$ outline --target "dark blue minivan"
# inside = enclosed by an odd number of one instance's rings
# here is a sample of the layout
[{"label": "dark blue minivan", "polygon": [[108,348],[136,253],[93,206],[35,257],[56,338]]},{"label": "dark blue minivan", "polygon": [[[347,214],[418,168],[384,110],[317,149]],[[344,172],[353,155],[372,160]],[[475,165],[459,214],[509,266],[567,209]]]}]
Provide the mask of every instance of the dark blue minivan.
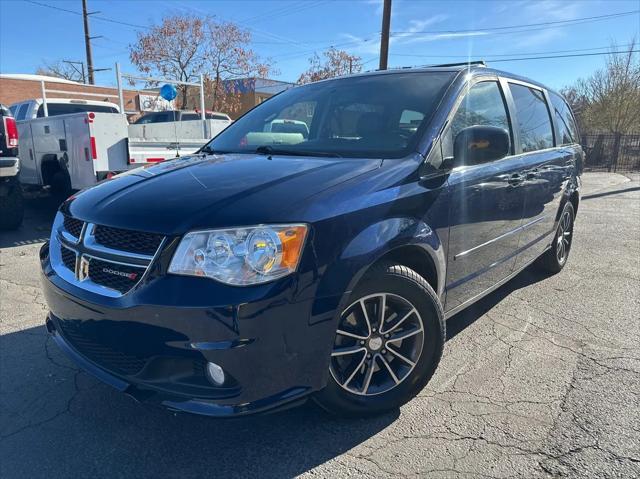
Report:
[{"label": "dark blue minivan", "polygon": [[373,415],[399,406],[414,397],[432,377],[442,355],[447,319],[509,280],[530,264],[555,274],[565,266],[571,248],[574,219],[578,209],[582,152],[573,115],[563,97],[533,81],[477,65],[371,72],[300,86],[276,95],[244,115],[193,155],[121,174],[68,198],[56,216],[50,240],[41,250],[43,285],[50,310],[46,327],[59,346],[78,364],[103,381],[132,396],[181,411],[224,417],[288,407],[311,397],[328,411],[345,415]]}]

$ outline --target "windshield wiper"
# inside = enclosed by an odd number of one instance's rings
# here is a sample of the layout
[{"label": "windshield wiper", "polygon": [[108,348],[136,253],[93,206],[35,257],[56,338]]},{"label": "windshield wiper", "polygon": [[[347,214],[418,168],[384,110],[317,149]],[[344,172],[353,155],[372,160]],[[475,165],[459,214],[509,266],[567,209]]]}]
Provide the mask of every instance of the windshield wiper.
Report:
[{"label": "windshield wiper", "polygon": [[208,155],[213,154],[224,154],[229,152],[215,150],[210,147],[210,146],[207,145],[203,147],[196,153]]},{"label": "windshield wiper", "polygon": [[302,156],[324,157],[341,158],[339,154],[331,152],[322,151],[304,150],[298,150],[282,148],[275,148],[270,145],[261,145],[256,148],[255,152],[259,154],[270,155]]}]

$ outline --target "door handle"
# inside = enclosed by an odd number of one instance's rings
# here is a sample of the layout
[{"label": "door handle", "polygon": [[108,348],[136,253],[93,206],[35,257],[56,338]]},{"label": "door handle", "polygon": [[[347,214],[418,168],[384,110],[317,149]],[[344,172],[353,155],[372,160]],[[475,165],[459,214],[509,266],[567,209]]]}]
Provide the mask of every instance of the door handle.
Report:
[{"label": "door handle", "polygon": [[515,186],[519,185],[520,184],[524,181],[525,177],[523,175],[517,174],[513,174],[507,180],[510,185]]}]

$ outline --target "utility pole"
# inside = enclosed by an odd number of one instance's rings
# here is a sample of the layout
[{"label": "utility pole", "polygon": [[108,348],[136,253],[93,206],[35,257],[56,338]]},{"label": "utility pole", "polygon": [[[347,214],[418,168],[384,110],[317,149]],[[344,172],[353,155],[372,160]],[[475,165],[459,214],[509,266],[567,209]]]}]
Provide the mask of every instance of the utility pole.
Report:
[{"label": "utility pole", "polygon": [[382,23],[381,40],[380,49],[380,53],[379,70],[387,70],[388,58],[389,42],[390,32],[391,10],[391,6],[392,0],[384,0]]},{"label": "utility pole", "polygon": [[87,8],[87,0],[82,0],[83,11],[84,29],[86,56],[89,84],[95,84],[91,45],[91,39],[89,31],[89,22],[88,18],[90,14],[88,13]]}]

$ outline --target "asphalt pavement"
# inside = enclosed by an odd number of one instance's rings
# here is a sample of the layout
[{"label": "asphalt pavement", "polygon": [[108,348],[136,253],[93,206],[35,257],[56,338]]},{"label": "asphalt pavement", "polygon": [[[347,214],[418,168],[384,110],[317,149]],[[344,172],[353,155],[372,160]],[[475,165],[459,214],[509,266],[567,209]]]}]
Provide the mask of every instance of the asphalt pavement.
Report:
[{"label": "asphalt pavement", "polygon": [[583,176],[584,183],[569,263],[561,273],[550,278],[529,269],[468,310],[449,319],[447,344],[439,369],[425,390],[400,410],[374,419],[348,420],[332,418],[311,405],[270,415],[231,420],[181,415],[137,403],[76,368],[47,336],[44,326],[46,306],[39,286],[37,252],[48,233],[56,209],[46,197],[28,199],[25,225],[15,233],[0,233],[0,478],[109,477],[289,477],[299,475],[318,477],[382,477],[395,476],[523,478],[552,477],[640,477],[640,178],[589,172]]}]

